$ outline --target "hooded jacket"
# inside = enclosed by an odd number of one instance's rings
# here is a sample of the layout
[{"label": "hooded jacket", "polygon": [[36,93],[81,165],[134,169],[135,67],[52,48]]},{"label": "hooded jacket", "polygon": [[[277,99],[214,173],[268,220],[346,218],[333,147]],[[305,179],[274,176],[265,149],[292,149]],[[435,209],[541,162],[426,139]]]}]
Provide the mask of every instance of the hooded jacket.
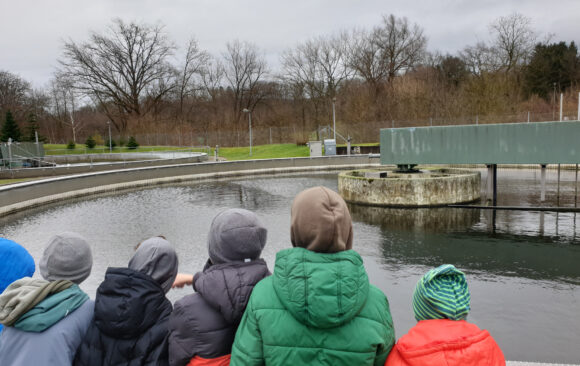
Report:
[{"label": "hooded jacket", "polygon": [[167,324],[172,307],[163,290],[150,276],[128,268],[108,268],[104,282],[98,287],[95,303],[95,309],[93,321],[90,326],[77,353],[74,364],[87,366],[116,365],[167,365],[168,360],[167,347]]},{"label": "hooded jacket", "polygon": [[170,318],[170,328],[169,347],[170,365],[175,366],[189,365],[193,366],[206,365],[220,366],[229,364],[229,357],[235,334],[254,286],[270,273],[264,260],[259,258],[267,238],[267,231],[257,216],[253,212],[242,209],[228,209],[218,214],[212,222],[208,237],[208,249],[209,259],[203,271],[194,276],[193,286],[196,293],[187,296],[175,303],[175,309]]},{"label": "hooded jacket", "polygon": [[419,321],[407,334],[400,338],[390,354],[385,364],[387,366],[419,366],[423,365],[438,366],[474,366],[478,365],[499,366],[505,365],[505,360],[502,352],[496,342],[486,330],[479,329],[476,325],[469,323],[464,320],[435,319]]},{"label": "hooded jacket", "polygon": [[170,318],[169,353],[170,366],[181,366],[186,365],[195,357],[191,365],[199,364],[205,359],[208,365],[218,365],[225,360],[220,359],[230,354],[236,331],[245,309],[255,284],[270,274],[264,259],[259,259],[248,263],[236,262],[213,265],[207,265],[204,271],[195,275],[194,288],[197,292],[183,298],[175,303],[175,308]]},{"label": "hooded jacket", "polygon": [[282,250],[277,254],[274,274],[262,281],[255,287],[238,330],[232,352],[231,365],[383,365],[394,342],[394,332],[387,299],[381,291],[370,284],[360,256],[351,250],[327,254],[314,252],[301,248]]},{"label": "hooded jacket", "polygon": [[324,187],[315,187],[304,191],[296,196],[291,209],[291,241],[294,248],[277,252],[274,274],[258,283],[255,287],[238,330],[232,351],[231,365],[383,365],[394,342],[394,332],[388,302],[384,294],[369,283],[362,259],[352,248],[353,235],[351,218],[346,203],[337,193]]},{"label": "hooded jacket", "polygon": [[2,317],[2,321],[7,325],[0,334],[0,358],[2,366],[39,365],[53,365],[58,366],[71,365],[78,347],[90,323],[93,313],[93,303],[84,292],[80,290],[78,286],[69,281],[61,280],[50,282],[25,278],[15,282],[7,288],[0,298]]},{"label": "hooded jacket", "polygon": [[108,268],[105,278],[97,290],[94,317],[75,358],[74,365],[117,365],[138,366],[147,365],[168,365],[167,338],[167,326],[172,307],[165,294],[173,282],[177,273],[177,255],[169,243],[161,237],[155,237],[142,242],[129,264],[129,268]]}]

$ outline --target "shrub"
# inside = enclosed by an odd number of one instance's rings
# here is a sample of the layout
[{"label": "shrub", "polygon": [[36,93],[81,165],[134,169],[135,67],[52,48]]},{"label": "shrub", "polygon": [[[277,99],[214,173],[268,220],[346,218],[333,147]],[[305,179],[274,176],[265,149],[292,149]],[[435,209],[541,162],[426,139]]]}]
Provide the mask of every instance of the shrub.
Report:
[{"label": "shrub", "polygon": [[139,145],[134,136],[130,136],[130,137],[126,145],[128,149],[136,149]]},{"label": "shrub", "polygon": [[66,147],[69,150],[74,150],[76,148],[76,144],[72,141],[69,141]]},{"label": "shrub", "polygon": [[105,142],[103,138],[100,134],[97,134],[93,135],[93,137],[94,141],[95,139],[96,145],[105,145]]},{"label": "shrub", "polygon": [[85,144],[88,149],[92,149],[96,146],[96,142],[93,136],[89,136],[86,141]]}]

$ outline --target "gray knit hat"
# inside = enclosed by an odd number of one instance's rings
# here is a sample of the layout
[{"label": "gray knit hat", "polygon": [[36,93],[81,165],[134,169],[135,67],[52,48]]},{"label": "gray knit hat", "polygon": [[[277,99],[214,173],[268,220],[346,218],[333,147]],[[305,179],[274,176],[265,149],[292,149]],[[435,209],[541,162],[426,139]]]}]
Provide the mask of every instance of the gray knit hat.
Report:
[{"label": "gray knit hat", "polygon": [[40,271],[43,278],[49,281],[60,280],[69,280],[75,283],[80,284],[90,275],[92,267],[93,261],[91,249],[87,241],[83,237],[78,234],[70,232],[65,232],[54,236],[50,239],[44,250],[39,266]]},{"label": "gray knit hat", "polygon": [[176,277],[178,270],[178,256],[173,246],[166,240],[162,237],[153,237],[141,242],[135,253],[129,262],[128,267],[145,274],[149,276],[162,287],[165,293],[169,291]]},{"label": "gray knit hat", "polygon": [[210,260],[214,264],[258,259],[266,243],[267,235],[267,230],[258,218],[257,215],[250,211],[242,209],[229,209],[218,214],[212,222],[208,238],[208,249]]}]

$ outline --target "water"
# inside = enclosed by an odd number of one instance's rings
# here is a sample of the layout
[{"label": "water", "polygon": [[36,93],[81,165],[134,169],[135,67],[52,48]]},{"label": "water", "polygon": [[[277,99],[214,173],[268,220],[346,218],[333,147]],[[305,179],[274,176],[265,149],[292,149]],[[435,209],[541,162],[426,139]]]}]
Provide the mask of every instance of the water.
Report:
[{"label": "water", "polygon": [[[452,263],[466,272],[472,296],[472,308],[468,320],[490,331],[510,360],[570,363],[580,361],[580,250],[580,214],[540,212],[498,211],[494,218],[492,211],[464,209],[387,209],[350,205],[354,224],[354,247],[363,257],[372,283],[382,289],[389,298],[397,336],[403,335],[414,323],[410,299],[416,282],[428,269],[444,263]],[[337,190],[337,174],[312,174],[285,177],[233,180],[160,187],[69,202],[28,211],[0,219],[0,236],[7,237],[25,245],[37,260],[44,244],[51,235],[67,230],[77,231],[89,239],[93,245],[94,265],[92,274],[81,286],[92,298],[108,266],[126,266],[136,244],[147,237],[162,234],[175,244],[180,257],[180,271],[193,273],[201,269],[206,260],[207,231],[213,217],[225,208],[238,207],[256,211],[268,229],[268,242],[263,255],[272,269],[276,251],[289,247],[290,206],[294,196],[305,188],[321,185]],[[503,205],[539,205],[539,171],[499,170],[499,203]],[[563,172],[560,205],[574,206],[574,172]],[[555,204],[555,172],[548,171],[547,204]],[[173,301],[189,293],[192,289],[170,290],[169,296]]]}]

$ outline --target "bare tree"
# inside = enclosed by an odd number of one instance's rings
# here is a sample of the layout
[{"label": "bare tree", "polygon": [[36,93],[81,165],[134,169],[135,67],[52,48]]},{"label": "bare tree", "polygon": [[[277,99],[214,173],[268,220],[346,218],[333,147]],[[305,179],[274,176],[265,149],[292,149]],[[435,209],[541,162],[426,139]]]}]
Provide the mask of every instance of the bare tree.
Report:
[{"label": "bare tree", "polygon": [[495,51],[503,68],[507,72],[527,62],[534,48],[537,36],[531,26],[531,19],[517,12],[504,17],[500,17],[490,24],[490,31],[494,38],[492,42]]},{"label": "bare tree", "polygon": [[373,41],[380,50],[382,56],[378,58],[387,68],[388,81],[390,81],[399,74],[411,69],[421,62],[426,50],[427,39],[423,34],[423,29],[416,24],[410,25],[406,17],[398,18],[392,15],[384,16],[381,26],[376,27],[373,32]]},{"label": "bare tree", "polygon": [[267,73],[267,67],[266,62],[259,52],[256,46],[250,43],[235,41],[227,43],[227,50],[224,54],[224,75],[227,82],[233,93],[233,118],[237,128],[244,109],[253,111],[258,104],[266,97],[265,89],[261,87],[264,78]]},{"label": "bare tree", "polygon": [[175,73],[167,58],[174,53],[174,46],[165,35],[162,26],[133,23],[125,23],[117,18],[105,33],[92,33],[86,43],[65,42],[63,56],[61,60],[62,72],[73,78],[75,88],[95,99],[103,109],[118,131],[122,134],[126,132],[129,118],[133,116],[138,118],[149,111],[168,93],[175,87]]},{"label": "bare tree", "polygon": [[501,66],[500,62],[497,57],[497,53],[483,42],[479,42],[475,45],[466,47],[459,53],[459,57],[465,64],[470,73],[475,76],[482,76],[483,73],[488,72],[496,72]]},{"label": "bare tree", "polygon": [[72,141],[76,144],[77,133],[81,131],[83,127],[82,120],[77,120],[75,117],[75,111],[79,103],[78,99],[79,97],[74,87],[72,80],[65,75],[61,74],[57,74],[49,83],[49,91],[50,97],[49,108],[52,118],[58,125],[70,127],[72,136]]},{"label": "bare tree", "polygon": [[0,115],[3,117],[8,110],[15,114],[22,110],[26,109],[27,101],[31,92],[31,87],[29,82],[16,75],[6,71],[0,71]]},{"label": "bare tree", "polygon": [[201,78],[207,64],[211,56],[207,52],[200,49],[196,40],[192,38],[189,40],[186,51],[185,58],[180,71],[178,80],[177,91],[179,103],[179,113],[181,116],[189,114],[191,110],[184,111],[184,104],[187,98],[191,98],[195,96],[196,92],[199,92],[203,87]]},{"label": "bare tree", "polygon": [[371,32],[363,30],[354,32],[349,45],[348,60],[348,65],[357,75],[365,80],[373,89],[377,95],[383,82],[387,81],[389,70],[387,60],[384,53],[377,40],[377,31]]},{"label": "bare tree", "polygon": [[300,45],[293,49],[286,51],[282,56],[282,63],[285,74],[284,78],[291,83],[295,85],[303,85],[308,98],[322,98],[320,97],[332,98],[336,96],[337,92],[343,81],[349,77],[351,73],[348,67],[347,54],[347,35],[343,33],[336,36],[326,37],[319,37],[308,41]]}]

